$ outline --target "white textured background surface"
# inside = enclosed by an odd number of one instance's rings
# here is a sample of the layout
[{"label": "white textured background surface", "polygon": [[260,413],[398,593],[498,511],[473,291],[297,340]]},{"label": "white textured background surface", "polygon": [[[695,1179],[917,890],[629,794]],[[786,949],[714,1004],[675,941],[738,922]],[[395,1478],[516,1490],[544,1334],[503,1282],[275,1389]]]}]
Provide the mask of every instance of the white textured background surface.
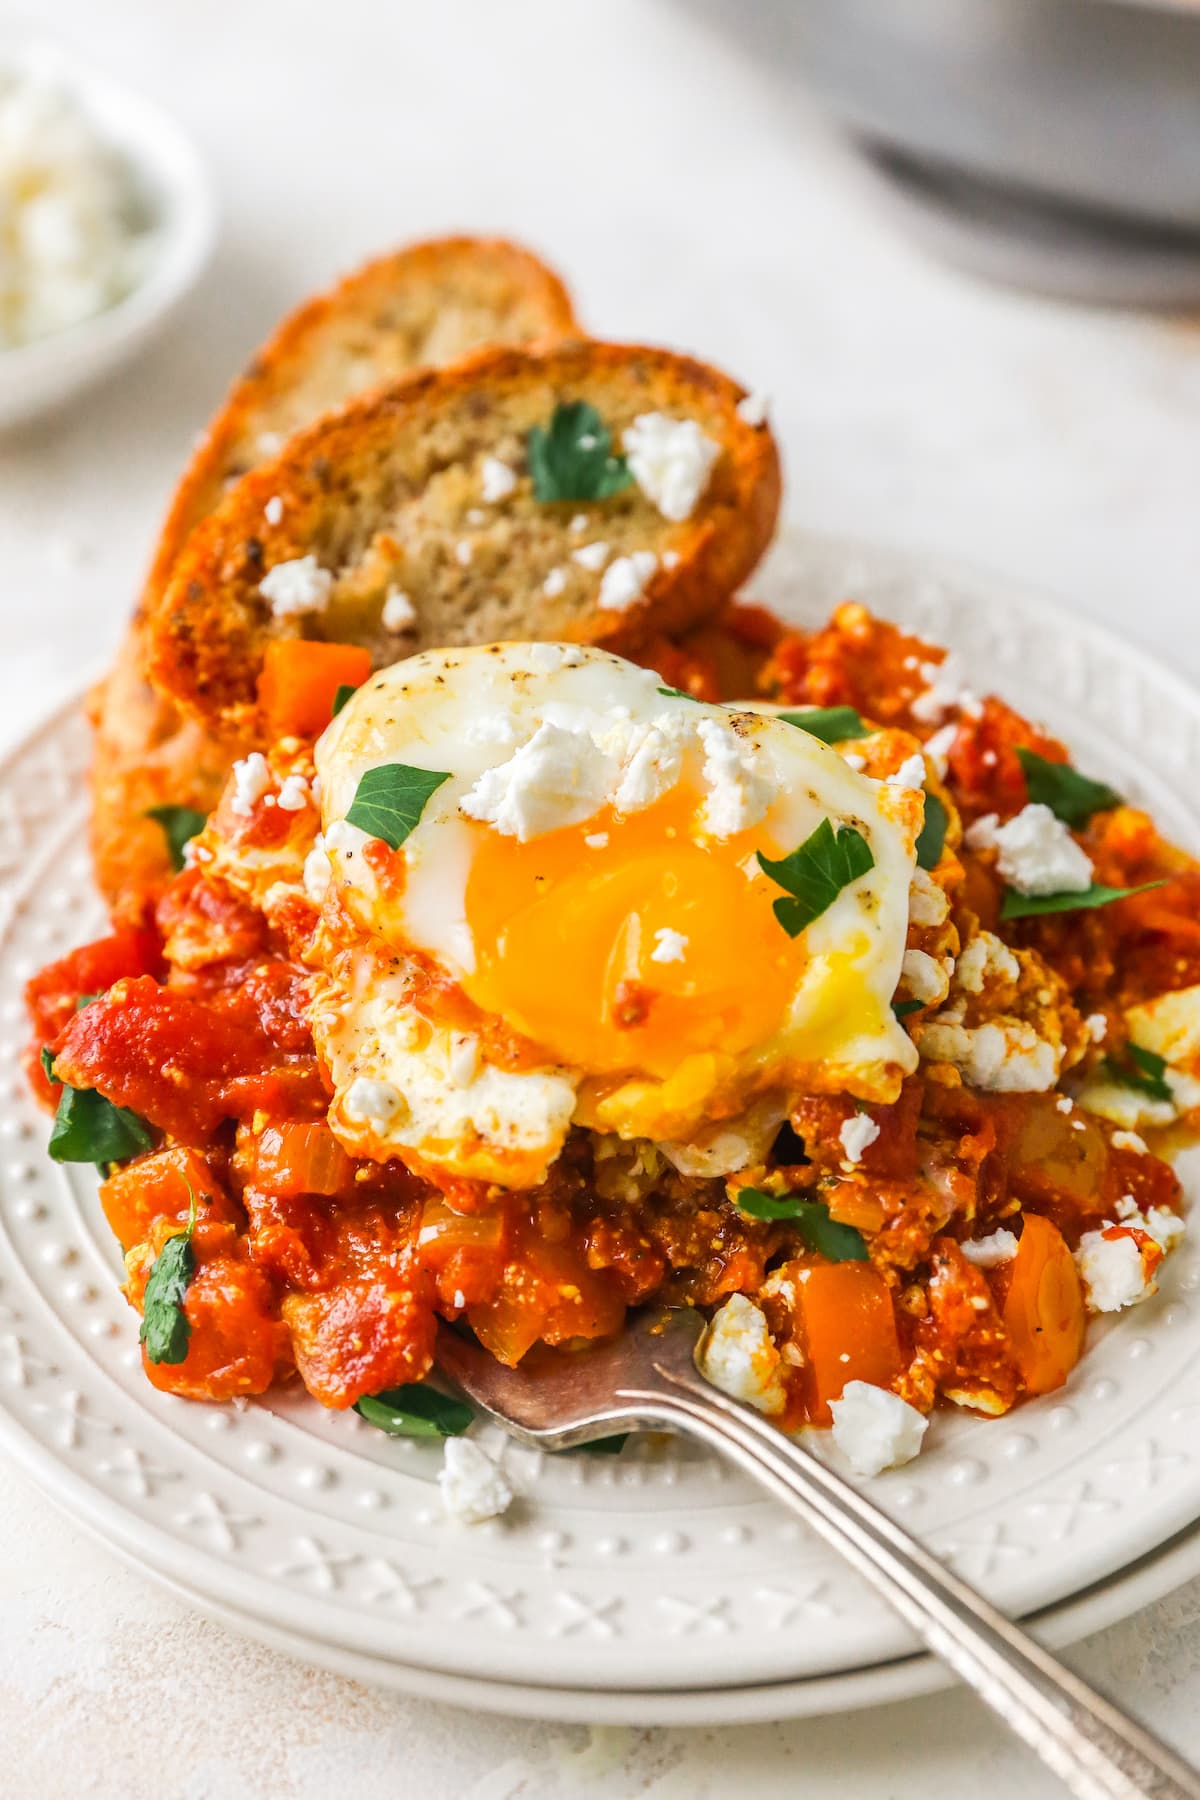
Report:
[{"label": "white textured background surface", "polygon": [[[281,310],[362,256],[407,237],[454,229],[502,230],[526,238],[561,266],[594,330],[692,348],[774,394],[794,520],[972,559],[1048,587],[1200,678],[1195,606],[1200,534],[1197,488],[1200,340],[1196,322],[1084,313],[978,287],[917,257],[867,208],[794,94],[785,67],[756,58],[667,0],[472,0],[241,0],[196,8],[175,0],[39,0],[25,18],[172,107],[201,143],[219,186],[226,224],[214,269],[170,333],[137,368],[66,416],[0,441],[0,735],[9,740],[102,661],[114,640],[187,444],[233,370]],[[937,1790],[1036,1797],[1057,1791],[959,1694],[824,1722],[708,1732],[596,1732],[484,1719],[379,1694],[305,1669],[197,1620],[52,1515],[21,1476],[0,1471],[0,1788],[21,1796],[120,1795],[123,1800],[271,1794],[272,1800],[422,1796],[696,1800],[742,1793],[903,1800]],[[1200,1583],[1080,1650],[1078,1665],[1200,1757]]]}]

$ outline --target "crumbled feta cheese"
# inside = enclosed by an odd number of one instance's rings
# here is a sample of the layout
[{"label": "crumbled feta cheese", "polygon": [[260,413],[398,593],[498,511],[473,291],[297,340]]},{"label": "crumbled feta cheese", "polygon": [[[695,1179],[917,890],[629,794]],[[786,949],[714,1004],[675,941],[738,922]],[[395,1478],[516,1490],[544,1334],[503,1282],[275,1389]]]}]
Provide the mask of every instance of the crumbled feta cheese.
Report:
[{"label": "crumbled feta cheese", "polygon": [[1055,1087],[1062,1061],[1063,1047],[1040,1037],[1028,1023],[1011,1017],[969,1028],[952,1017],[944,1015],[924,1023],[919,1034],[919,1049],[923,1061],[946,1061],[958,1069],[966,1085],[994,1092],[1045,1091]]},{"label": "crumbled feta cheese", "polygon": [[958,724],[953,722],[942,727],[927,740],[924,746],[924,753],[933,763],[940,778],[944,778],[947,770],[949,754],[957,737],[959,728]]},{"label": "crumbled feta cheese", "polygon": [[478,1523],[504,1513],[514,1500],[513,1489],[500,1467],[480,1446],[467,1437],[451,1437],[445,1441],[443,1466],[437,1478],[443,1510],[449,1517],[464,1523]]},{"label": "crumbled feta cheese", "polygon": [[278,795],[277,804],[282,810],[293,812],[303,811],[308,804],[310,796],[308,781],[300,774],[291,774],[284,779]]},{"label": "crumbled feta cheese", "polygon": [[549,571],[543,582],[543,592],[546,597],[553,598],[561,594],[567,585],[567,573],[562,567],[555,567]]},{"label": "crumbled feta cheese", "polygon": [[570,525],[571,532],[581,532],[587,529],[589,522],[589,516],[585,513],[578,513],[571,518]]},{"label": "crumbled feta cheese", "polygon": [[1065,1095],[1059,1097],[1056,1101],[1056,1110],[1065,1115],[1071,1114],[1074,1109],[1074,1102],[1070,1097]]},{"label": "crumbled feta cheese", "polygon": [[387,1126],[403,1106],[403,1098],[391,1084],[358,1076],[350,1084],[342,1100],[342,1109],[349,1120],[375,1125]]},{"label": "crumbled feta cheese", "polygon": [[1085,1233],[1074,1256],[1085,1288],[1088,1307],[1094,1312],[1114,1312],[1141,1302],[1157,1291],[1157,1283],[1147,1279],[1139,1246],[1133,1237],[1123,1232],[1119,1235],[1107,1236],[1099,1230]]},{"label": "crumbled feta cheese", "polygon": [[764,392],[753,391],[743,396],[735,408],[737,415],[742,422],[754,428],[760,427],[766,423],[769,410],[769,398]]},{"label": "crumbled feta cheese", "polygon": [[662,561],[663,567],[667,569],[673,569],[680,563],[680,554],[677,550],[669,549],[663,552]]},{"label": "crumbled feta cheese", "polygon": [[650,960],[657,963],[684,962],[689,938],[672,928],[664,927],[656,930],[654,934],[655,947],[650,954]]},{"label": "crumbled feta cheese", "polygon": [[327,603],[333,586],[333,575],[320,566],[315,555],[309,554],[302,557],[285,561],[272,568],[260,582],[258,591],[270,604],[273,614],[280,618],[321,611]]},{"label": "crumbled feta cheese", "polygon": [[303,883],[306,895],[318,905],[322,902],[332,876],[332,867],[325,849],[324,837],[319,834],[306,858],[303,869]]},{"label": "crumbled feta cheese", "polygon": [[966,1240],[959,1245],[965,1258],[977,1267],[990,1268],[998,1266],[1013,1259],[1017,1254],[1018,1240],[1013,1232],[1001,1227],[985,1237]]},{"label": "crumbled feta cheese", "polygon": [[761,760],[726,722],[704,716],[696,727],[704,752],[703,773],[708,792],[704,816],[705,827],[717,838],[730,837],[760,821],[776,797],[776,785],[765,772]]},{"label": "crumbled feta cheese", "polygon": [[982,994],[987,977],[1007,983],[1016,983],[1020,975],[1020,965],[1015,955],[995,934],[981,929],[959,953],[955,968],[955,985],[969,993]]},{"label": "crumbled feta cheese", "polygon": [[282,498],[278,496],[273,496],[267,500],[264,508],[264,517],[267,523],[273,526],[278,525],[282,520],[284,508]]},{"label": "crumbled feta cheese", "polygon": [[873,1477],[888,1468],[902,1465],[918,1455],[928,1426],[927,1418],[893,1392],[860,1380],[847,1382],[840,1399],[830,1403],[833,1441],[859,1477]]},{"label": "crumbled feta cheese", "polygon": [[473,557],[473,546],[470,540],[464,539],[457,542],[454,552],[455,558],[459,565],[463,567],[469,566]]},{"label": "crumbled feta cheese", "polygon": [[249,816],[255,803],[272,789],[271,771],[264,755],[256,751],[236,761],[233,766],[234,791],[230,810],[236,815],[243,817]]},{"label": "crumbled feta cheese", "polygon": [[609,566],[602,577],[597,603],[606,609],[619,611],[626,610],[639,599],[656,571],[658,564],[657,556],[652,551],[634,551],[630,555],[616,558]]},{"label": "crumbled feta cheese", "polygon": [[612,798],[613,804],[618,813],[627,814],[645,809],[676,784],[682,771],[683,753],[681,734],[672,729],[669,720],[635,728],[627,735],[615,731],[607,741],[621,756],[624,771]]},{"label": "crumbled feta cheese", "polygon": [[609,842],[609,834],[604,832],[585,835],[584,841],[587,846],[594,849],[606,848]]},{"label": "crumbled feta cheese", "polygon": [[602,751],[588,733],[544,722],[530,739],[505,762],[485,771],[459,804],[461,812],[523,842],[541,834],[591,817],[607,799],[614,772],[613,760]]},{"label": "crumbled feta cheese", "polygon": [[920,722],[927,724],[940,724],[950,710],[966,710],[974,698],[969,689],[964,686],[961,665],[958,657],[952,652],[939,663],[932,660],[920,665],[920,673],[927,685],[924,691],[914,698],[910,706],[911,715]]},{"label": "crumbled feta cheese", "polygon": [[866,768],[866,759],[862,754],[848,750],[841,750],[839,745],[839,751],[847,765],[856,771],[860,772]]},{"label": "crumbled feta cheese", "polygon": [[909,919],[916,926],[936,927],[944,923],[950,912],[949,899],[944,890],[924,869],[917,867],[914,871],[910,886],[909,907]]},{"label": "crumbled feta cheese", "polygon": [[839,1138],[843,1149],[845,1161],[853,1165],[860,1163],[865,1150],[880,1137],[880,1126],[868,1113],[854,1113],[842,1123],[839,1133]]},{"label": "crumbled feta cheese", "polygon": [[1093,865],[1081,846],[1075,841],[1066,825],[1044,804],[1031,802],[1003,826],[998,825],[997,814],[984,815],[971,826],[965,836],[971,849],[997,849],[999,871],[1005,881],[1023,895],[1038,895],[1084,891],[1093,883]]},{"label": "crumbled feta cheese", "polygon": [[1090,1038],[1093,1043],[1102,1043],[1107,1034],[1108,1024],[1107,1016],[1102,1013],[1093,1013],[1085,1018],[1084,1022]]},{"label": "crumbled feta cheese", "polygon": [[886,784],[911,789],[923,789],[926,773],[926,768],[923,754],[915,753],[905,759],[898,769],[886,777]]},{"label": "crumbled feta cheese", "polygon": [[404,592],[394,589],[388,593],[382,610],[381,621],[385,630],[397,634],[404,633],[414,628],[417,622],[417,611],[410,597]]},{"label": "crumbled feta cheese", "polygon": [[948,958],[938,959],[925,952],[915,949],[906,949],[903,954],[901,972],[901,983],[910,996],[920,1001],[923,1006],[939,1005],[948,996],[952,966]]},{"label": "crumbled feta cheese", "polygon": [[1186,1220],[1165,1207],[1153,1207],[1138,1220],[1142,1228],[1156,1241],[1167,1255],[1176,1247],[1186,1232]]},{"label": "crumbled feta cheese", "polygon": [[782,1412],[787,1400],[781,1374],[781,1360],[761,1309],[743,1295],[735,1293],[714,1313],[700,1346],[699,1367],[708,1380],[731,1396],[769,1414]]},{"label": "crumbled feta cheese", "polygon": [[661,412],[639,415],[623,434],[623,444],[634,481],[665,518],[678,523],[689,518],[708,484],[712,467],[721,454],[720,445],[705,435],[694,420],[676,420]]},{"label": "crumbled feta cheese", "polygon": [[1126,1150],[1141,1154],[1148,1154],[1148,1147],[1142,1137],[1135,1132],[1121,1129],[1113,1132],[1111,1140],[1113,1148],[1120,1150]]},{"label": "crumbled feta cheese", "polygon": [[572,560],[585,569],[596,572],[602,569],[609,555],[609,544],[604,541],[597,541],[580,547],[572,552]]},{"label": "crumbled feta cheese", "polygon": [[282,449],[285,441],[283,434],[272,431],[259,432],[256,442],[258,454],[261,460],[270,459],[278,455]]},{"label": "crumbled feta cheese", "polygon": [[511,496],[518,483],[518,476],[511,467],[495,456],[489,455],[484,457],[481,466],[481,495],[486,504],[495,504]]}]

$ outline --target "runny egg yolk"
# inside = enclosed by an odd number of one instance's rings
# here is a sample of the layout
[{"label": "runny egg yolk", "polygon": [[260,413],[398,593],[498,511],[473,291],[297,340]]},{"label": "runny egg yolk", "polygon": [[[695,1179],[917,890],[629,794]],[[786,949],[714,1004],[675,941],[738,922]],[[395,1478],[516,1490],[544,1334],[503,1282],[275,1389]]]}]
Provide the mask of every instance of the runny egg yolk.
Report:
[{"label": "runny egg yolk", "polygon": [[731,1054],[765,1042],[781,1029],[808,958],[803,938],[790,939],[771,910],[781,891],[753,864],[756,849],[777,856],[779,848],[761,826],[721,841],[695,836],[697,797],[678,787],[646,810],[621,818],[610,811],[524,843],[484,827],[479,830],[466,890],[466,916],[475,943],[476,969],[462,984],[476,1004],[508,1021],[560,1061],[599,1073],[636,1069],[665,1080],[688,1054],[717,1048]]}]

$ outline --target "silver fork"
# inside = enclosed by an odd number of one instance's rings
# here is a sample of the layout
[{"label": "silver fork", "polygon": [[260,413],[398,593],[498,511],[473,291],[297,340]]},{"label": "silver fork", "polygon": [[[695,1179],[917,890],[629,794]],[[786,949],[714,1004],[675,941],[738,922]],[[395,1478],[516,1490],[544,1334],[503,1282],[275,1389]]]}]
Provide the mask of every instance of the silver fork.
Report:
[{"label": "silver fork", "polygon": [[575,1355],[546,1355],[531,1368],[508,1369],[445,1324],[439,1330],[437,1367],[518,1440],[547,1451],[571,1448],[620,1431],[665,1428],[698,1437],[753,1477],[835,1548],[885,1598],[928,1647],[951,1667],[1081,1800],[1198,1800],[1200,1779],[1182,1760],[1086,1684],[961,1580],[832,1469],[747,1407],[726,1397],[698,1373],[694,1358],[704,1321],[683,1309],[635,1317],[622,1336]]}]

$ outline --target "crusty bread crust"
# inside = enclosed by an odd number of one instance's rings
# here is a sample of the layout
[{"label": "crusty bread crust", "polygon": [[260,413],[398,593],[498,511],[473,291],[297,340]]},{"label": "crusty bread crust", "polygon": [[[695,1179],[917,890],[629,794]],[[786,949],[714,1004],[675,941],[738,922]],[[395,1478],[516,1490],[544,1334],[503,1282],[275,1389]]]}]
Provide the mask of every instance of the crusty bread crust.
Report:
[{"label": "crusty bread crust", "polygon": [[363,391],[424,364],[448,361],[488,343],[525,342],[577,335],[579,326],[561,280],[531,253],[504,240],[454,237],[414,245],[373,261],[301,306],[283,321],[232,388],[191,458],[163,525],[138,606],[110,674],[92,696],[90,709],[96,732],[91,776],[93,855],[99,887],[112,904],[136,910],[171,874],[163,833],[146,815],[148,807],[175,803],[207,813],[214,804],[241,739],[212,733],[151,687],[145,676],[147,636],[142,617],[156,606],[187,536],[241,474],[276,453],[292,432]]},{"label": "crusty bread crust", "polygon": [[[155,682],[184,707],[219,730],[254,732],[256,682],[268,641],[282,636],[315,635],[369,644],[379,664],[425,646],[516,638],[567,639],[632,649],[652,635],[683,630],[712,613],[752,570],[772,536],[779,506],[780,466],[770,430],[744,422],[737,408],[745,390],[706,364],[659,349],[578,341],[535,351],[496,349],[381,389],[296,435],[279,458],[245,477],[190,539],[150,620],[149,666]],[[669,522],[635,484],[602,501],[538,502],[527,472],[525,446],[531,426],[548,423],[557,402],[591,402],[620,448],[623,430],[639,415],[656,412],[694,421],[722,450],[690,518]],[[272,568],[310,555],[334,577],[329,604],[317,615],[276,617],[259,586]],[[610,559],[649,549],[658,562],[640,598],[620,609],[599,604],[601,575],[577,563],[574,551],[594,539],[606,543]],[[380,619],[384,601],[398,590],[416,607],[416,625],[404,640],[389,635]],[[518,475],[516,489],[497,502],[485,503],[480,471],[491,456]]]}]

